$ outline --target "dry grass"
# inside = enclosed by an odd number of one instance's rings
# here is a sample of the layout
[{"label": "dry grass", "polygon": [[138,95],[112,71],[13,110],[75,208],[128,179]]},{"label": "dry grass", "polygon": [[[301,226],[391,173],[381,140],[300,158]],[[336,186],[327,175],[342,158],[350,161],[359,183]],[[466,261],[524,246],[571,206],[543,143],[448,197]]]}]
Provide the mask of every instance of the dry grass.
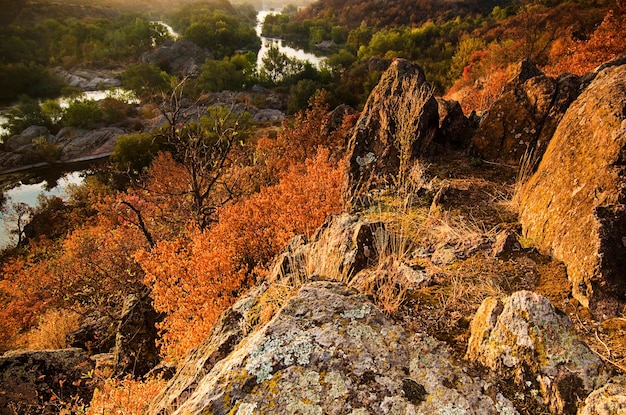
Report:
[{"label": "dry grass", "polygon": [[24,334],[21,339],[21,347],[32,350],[59,349],[68,347],[66,339],[67,334],[75,330],[79,327],[80,319],[80,315],[75,312],[67,310],[50,310],[40,317],[37,327]]},{"label": "dry grass", "polygon": [[128,415],[136,415],[145,414],[152,399],[156,397],[165,387],[167,382],[159,378],[140,381],[129,377],[122,379],[107,379],[101,388],[96,389],[86,415],[115,415],[119,414]]},{"label": "dry grass", "polygon": [[520,161],[519,168],[513,189],[512,195],[509,201],[508,206],[513,212],[518,213],[520,208],[521,198],[523,187],[533,174],[536,167],[536,164],[534,148],[527,148]]}]

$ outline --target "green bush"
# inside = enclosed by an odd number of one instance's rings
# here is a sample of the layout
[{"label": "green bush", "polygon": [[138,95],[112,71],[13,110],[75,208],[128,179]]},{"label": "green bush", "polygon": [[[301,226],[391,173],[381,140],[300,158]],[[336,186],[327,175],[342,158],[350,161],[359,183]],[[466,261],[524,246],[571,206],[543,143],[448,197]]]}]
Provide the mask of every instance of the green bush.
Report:
[{"label": "green bush", "polygon": [[65,110],[61,123],[65,126],[69,126],[85,128],[91,128],[103,121],[103,113],[97,102],[93,100],[76,100],[71,102],[69,106]]},{"label": "green bush", "polygon": [[122,171],[127,171],[133,174],[138,174],[142,172],[144,168],[149,166],[160,147],[158,141],[150,133],[138,133],[119,136],[110,159],[116,169]]}]

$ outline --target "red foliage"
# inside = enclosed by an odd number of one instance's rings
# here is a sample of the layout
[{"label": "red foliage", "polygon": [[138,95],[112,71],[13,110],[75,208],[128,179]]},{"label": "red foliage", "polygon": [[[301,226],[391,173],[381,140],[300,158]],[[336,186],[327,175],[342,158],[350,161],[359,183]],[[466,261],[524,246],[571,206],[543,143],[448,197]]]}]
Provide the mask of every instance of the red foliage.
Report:
[{"label": "red foliage", "polygon": [[341,170],[328,160],[329,152],[321,149],[316,158],[301,165],[293,165],[277,185],[263,189],[257,194],[236,204],[225,207],[219,212],[219,223],[203,233],[192,229],[187,238],[160,242],[152,252],[143,251],[136,256],[146,274],[146,283],[152,288],[155,309],[168,314],[161,325],[163,353],[170,359],[180,358],[191,348],[199,344],[209,331],[219,314],[234,302],[239,294],[292,237],[298,234],[310,235],[325,219],[329,213],[340,210]]},{"label": "red foliage", "polygon": [[543,69],[547,74],[557,76],[565,72],[581,75],[593,69],[603,63],[626,54],[626,18],[623,11],[609,11],[602,22],[587,41],[577,41],[570,38],[562,42],[555,44],[550,53],[550,63]]}]

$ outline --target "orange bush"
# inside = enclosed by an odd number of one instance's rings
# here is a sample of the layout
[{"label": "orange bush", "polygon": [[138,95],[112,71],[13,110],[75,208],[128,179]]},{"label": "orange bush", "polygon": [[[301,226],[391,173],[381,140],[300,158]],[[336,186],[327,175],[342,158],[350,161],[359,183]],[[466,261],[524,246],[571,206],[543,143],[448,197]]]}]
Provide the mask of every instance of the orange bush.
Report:
[{"label": "orange bush", "polygon": [[588,41],[577,41],[570,38],[555,44],[550,53],[550,63],[543,69],[548,75],[557,76],[565,72],[582,75],[603,63],[626,53],[626,10],[618,10],[617,12],[609,11],[602,22],[597,28]]},{"label": "orange bush", "polygon": [[164,389],[167,382],[161,379],[152,379],[144,381],[136,380],[129,376],[123,379],[107,379],[101,388],[96,389],[86,414],[89,415],[116,415],[120,414],[129,415],[136,415],[145,414],[148,408],[149,402],[155,397]]},{"label": "orange bush", "polygon": [[180,358],[191,348],[199,344],[208,333],[219,314],[234,302],[237,297],[290,239],[297,234],[311,234],[325,219],[327,215],[340,209],[341,169],[328,159],[330,153],[326,150],[320,150],[314,159],[300,165],[293,165],[276,186],[264,188],[257,194],[236,204],[223,208],[219,214],[219,222],[207,231],[190,230],[186,239],[180,238],[173,241],[161,241],[152,252],[142,251],[136,257],[146,273],[146,282],[152,289],[155,309],[168,314],[160,327],[162,331],[162,352],[170,359]]},{"label": "orange bush", "polygon": [[314,157],[318,148],[324,147],[329,150],[330,158],[337,161],[342,157],[348,132],[356,121],[356,117],[346,117],[341,125],[333,127],[328,105],[326,101],[325,92],[311,98],[308,109],[297,114],[295,120],[287,120],[283,122],[282,129],[278,134],[276,139],[265,137],[260,139],[257,145],[255,158],[258,164],[262,165],[265,171],[261,174],[267,178],[264,184],[275,184],[280,176],[287,171],[292,164],[302,164],[308,158]]},{"label": "orange bush", "polygon": [[102,218],[98,221],[75,229],[61,242],[53,243],[46,240],[32,241],[24,255],[6,261],[2,269],[3,278],[0,282],[0,349],[14,348],[19,342],[19,337],[37,324],[38,317],[52,309],[73,309],[85,312],[96,310],[106,313],[115,313],[126,295],[142,288],[143,272],[133,259],[132,254],[138,249],[145,248],[146,244],[138,230],[125,224],[118,225]]}]

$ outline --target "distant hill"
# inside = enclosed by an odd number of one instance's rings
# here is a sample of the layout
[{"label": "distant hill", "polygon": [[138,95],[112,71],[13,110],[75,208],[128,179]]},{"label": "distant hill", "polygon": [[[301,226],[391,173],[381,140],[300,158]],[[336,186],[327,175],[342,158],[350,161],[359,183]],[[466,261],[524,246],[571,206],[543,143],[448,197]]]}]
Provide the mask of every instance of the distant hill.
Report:
[{"label": "distant hill", "polygon": [[439,17],[448,19],[455,16],[462,16],[488,13],[496,6],[503,8],[519,3],[513,0],[373,0],[319,0],[300,12],[295,20],[303,20],[323,17],[331,13],[337,17],[337,24],[350,28],[357,27],[363,22],[369,26],[382,27],[404,25],[419,25],[428,20],[435,20]]}]

